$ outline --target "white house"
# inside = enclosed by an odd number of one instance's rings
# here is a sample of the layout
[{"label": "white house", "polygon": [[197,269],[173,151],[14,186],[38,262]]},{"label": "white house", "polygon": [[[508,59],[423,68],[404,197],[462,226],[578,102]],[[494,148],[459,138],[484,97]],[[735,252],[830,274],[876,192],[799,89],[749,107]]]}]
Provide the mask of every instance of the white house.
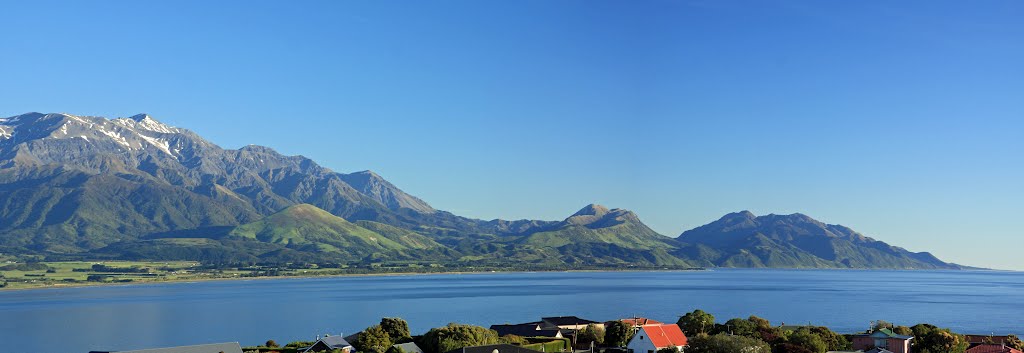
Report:
[{"label": "white house", "polygon": [[687,344],[687,338],[676,324],[662,324],[660,325],[648,325],[640,326],[636,333],[628,343],[626,347],[629,353],[656,353],[658,350],[670,347],[676,347],[681,353]]}]

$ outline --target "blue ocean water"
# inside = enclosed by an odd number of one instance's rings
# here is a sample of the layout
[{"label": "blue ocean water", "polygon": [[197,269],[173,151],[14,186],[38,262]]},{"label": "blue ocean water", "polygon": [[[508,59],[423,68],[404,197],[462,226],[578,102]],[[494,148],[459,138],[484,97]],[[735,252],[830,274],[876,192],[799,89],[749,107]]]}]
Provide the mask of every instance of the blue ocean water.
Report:
[{"label": "blue ocean water", "polygon": [[623,272],[570,272],[404,275],[203,282],[51,289],[0,292],[0,339],[6,347],[25,347],[36,353],[87,352],[91,350],[115,350],[232,341],[252,346],[273,338],[278,342],[313,339],[318,334],[351,334],[377,322],[383,316],[398,316],[407,319],[414,334],[452,322],[484,325],[532,321],[544,316],[574,315],[598,321],[640,316],[673,323],[680,315],[698,308],[713,313],[719,321],[756,314],[774,323],[824,325],[842,333],[866,329],[872,320],[880,319],[905,325],[927,322],[963,333],[990,334],[1024,333],[1024,273],[984,271],[782,270],[723,269],[707,271]]}]

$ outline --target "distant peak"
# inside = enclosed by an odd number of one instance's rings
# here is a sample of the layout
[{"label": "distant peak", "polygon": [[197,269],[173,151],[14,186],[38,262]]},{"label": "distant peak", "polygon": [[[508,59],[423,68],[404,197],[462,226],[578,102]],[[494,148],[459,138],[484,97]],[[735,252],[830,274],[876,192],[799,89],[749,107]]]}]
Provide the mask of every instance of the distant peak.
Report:
[{"label": "distant peak", "polygon": [[137,122],[141,122],[144,120],[148,119],[153,120],[150,115],[149,115],[145,113],[140,113],[142,114],[137,114],[130,117],[127,119],[133,120]]},{"label": "distant peak", "polygon": [[607,207],[597,204],[589,204],[576,212],[573,216],[599,216],[607,213],[610,211]]},{"label": "distant peak", "polygon": [[365,171],[360,171],[352,174],[363,175],[373,178],[381,178],[381,176],[375,172],[371,170],[363,170]]}]

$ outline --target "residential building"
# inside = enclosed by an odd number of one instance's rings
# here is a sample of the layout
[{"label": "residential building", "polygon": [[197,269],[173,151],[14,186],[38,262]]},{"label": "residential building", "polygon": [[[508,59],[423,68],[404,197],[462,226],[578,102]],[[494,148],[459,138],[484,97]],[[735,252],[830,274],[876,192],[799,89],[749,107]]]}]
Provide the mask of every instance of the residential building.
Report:
[{"label": "residential building", "polygon": [[575,316],[561,316],[557,317],[543,317],[541,323],[542,328],[554,328],[574,330],[581,330],[592,324],[603,328],[604,324],[599,322],[580,318]]},{"label": "residential building", "polygon": [[354,348],[343,336],[326,336],[319,339],[310,347],[302,351],[303,353],[310,352],[318,352],[329,351],[339,349],[346,353],[356,352]]},{"label": "residential building", "polygon": [[493,345],[489,345],[466,347],[450,351],[444,353],[537,353],[538,351],[528,349],[517,346],[506,344],[497,344]]},{"label": "residential building", "polygon": [[652,325],[639,326],[636,333],[628,343],[626,347],[628,353],[656,353],[658,350],[670,347],[674,347],[682,352],[687,343],[687,338],[678,326],[673,324]]},{"label": "residential building", "polygon": [[556,328],[543,328],[542,322],[533,322],[535,323],[513,324],[507,324],[491,325],[489,329],[496,331],[499,336],[503,336],[512,335],[524,337],[537,337],[560,338],[564,337],[560,329]]},{"label": "residential building", "polygon": [[422,349],[414,342],[408,342],[406,343],[396,344],[392,346],[401,349],[405,353],[424,353]]},{"label": "residential building", "polygon": [[966,350],[966,353],[1022,353],[1021,351],[1013,348],[1008,347],[1002,344],[978,344]]},{"label": "residential building", "polygon": [[913,336],[907,336],[894,333],[891,329],[884,328],[868,333],[853,335],[852,340],[852,348],[855,350],[869,350],[873,348],[879,348],[888,350],[894,353],[910,353],[911,340],[913,339]]},{"label": "residential building", "polygon": [[635,317],[631,318],[621,319],[619,321],[623,322],[634,327],[638,327],[648,325],[661,325],[665,323],[663,323],[652,319],[640,317]]}]

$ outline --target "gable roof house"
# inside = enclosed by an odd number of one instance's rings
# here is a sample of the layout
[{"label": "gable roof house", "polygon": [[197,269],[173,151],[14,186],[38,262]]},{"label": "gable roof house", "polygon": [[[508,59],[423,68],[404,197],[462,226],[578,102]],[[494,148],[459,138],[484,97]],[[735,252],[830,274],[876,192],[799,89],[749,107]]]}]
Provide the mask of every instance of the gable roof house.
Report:
[{"label": "gable roof house", "polygon": [[658,350],[670,347],[676,347],[681,353],[687,345],[688,339],[678,326],[674,324],[668,324],[654,325],[652,324],[639,327],[637,332],[628,343],[626,347],[628,353],[656,353]]},{"label": "gable roof house", "polygon": [[316,352],[329,351],[339,349],[346,353],[356,352],[354,348],[343,336],[325,336],[325,337],[318,339],[317,342],[308,348],[302,351],[303,353],[310,352]]},{"label": "gable roof house", "polygon": [[648,325],[663,325],[664,323],[652,319],[640,317],[635,317],[631,318],[627,318],[618,320],[634,327],[638,327]]},{"label": "gable roof house", "polygon": [[1008,347],[1002,344],[980,344],[970,348],[966,350],[966,353],[1022,353],[1021,351],[1013,348]]},{"label": "gable roof house", "polygon": [[592,324],[603,328],[604,324],[599,322],[580,318],[575,316],[561,316],[557,317],[543,317],[541,323],[542,328],[549,329],[558,328],[558,329],[581,330]]},{"label": "gable roof house", "polygon": [[407,353],[424,353],[422,349],[414,342],[408,342],[406,343],[394,344],[393,347],[399,348],[402,352]]},{"label": "gable roof house", "polygon": [[494,345],[489,345],[466,347],[453,350],[445,353],[536,353],[539,351],[536,351],[508,344],[496,344]]},{"label": "gable roof house", "polygon": [[231,342],[227,343],[221,343],[184,346],[161,348],[146,349],[126,351],[93,351],[89,353],[242,353],[242,351],[239,343],[235,342]]},{"label": "gable roof house", "polygon": [[543,328],[541,322],[533,322],[535,323],[513,324],[507,324],[491,325],[489,329],[496,331],[499,337],[510,335],[525,337],[537,337],[560,338],[564,337],[559,328]]},{"label": "gable roof house", "polygon": [[915,337],[896,334],[891,330],[887,328],[882,328],[869,333],[860,334],[852,336],[852,348],[855,350],[866,350],[874,348],[880,348],[888,350],[894,353],[910,353],[911,340]]}]

